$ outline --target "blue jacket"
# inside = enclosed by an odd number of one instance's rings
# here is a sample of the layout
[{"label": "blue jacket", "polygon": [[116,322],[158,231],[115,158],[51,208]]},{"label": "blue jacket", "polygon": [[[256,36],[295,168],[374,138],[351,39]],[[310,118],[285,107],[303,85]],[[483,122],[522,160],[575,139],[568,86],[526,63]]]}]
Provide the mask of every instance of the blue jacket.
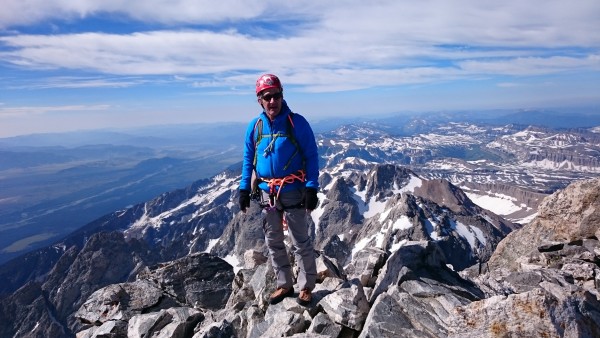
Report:
[{"label": "blue jacket", "polygon": [[[274,178],[283,178],[291,174],[297,173],[301,169],[305,169],[306,179],[303,186],[318,189],[319,166],[318,161],[318,150],[313,132],[307,120],[301,115],[294,113],[292,117],[295,139],[300,149],[299,150],[287,136],[288,130],[288,116],[291,112],[284,99],[280,113],[275,118],[272,122],[264,112],[250,122],[247,128],[245,139],[240,190],[251,190],[251,179],[254,168],[259,177],[267,179]],[[262,119],[262,138],[256,146],[255,124],[259,118]],[[303,184],[297,180],[292,183],[286,183],[283,187],[282,192],[300,188]],[[269,191],[266,181],[259,184],[262,190]],[[253,166],[256,152],[256,168]]]}]

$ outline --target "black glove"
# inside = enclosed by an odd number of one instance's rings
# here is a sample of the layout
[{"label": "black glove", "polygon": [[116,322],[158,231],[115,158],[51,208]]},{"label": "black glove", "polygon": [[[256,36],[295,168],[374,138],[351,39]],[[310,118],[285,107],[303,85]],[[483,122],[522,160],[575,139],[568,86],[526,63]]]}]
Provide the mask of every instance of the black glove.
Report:
[{"label": "black glove", "polygon": [[318,189],[310,188],[306,188],[305,191],[304,201],[304,205],[307,210],[312,210],[316,209],[318,203],[317,190]]},{"label": "black glove", "polygon": [[239,204],[241,211],[245,212],[248,207],[249,209],[250,203],[250,191],[248,190],[240,190],[239,193],[240,193],[239,200]]}]

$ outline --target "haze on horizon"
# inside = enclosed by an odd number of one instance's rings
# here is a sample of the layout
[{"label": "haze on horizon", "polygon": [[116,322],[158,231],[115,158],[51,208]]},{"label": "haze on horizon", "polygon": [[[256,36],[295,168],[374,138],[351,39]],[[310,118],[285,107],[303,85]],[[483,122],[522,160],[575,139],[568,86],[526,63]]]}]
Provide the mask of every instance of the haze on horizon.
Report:
[{"label": "haze on horizon", "polygon": [[486,2],[472,0],[415,2],[411,1],[251,2],[228,0],[219,2],[182,0],[168,2],[157,0],[125,2],[82,0],[5,0],[0,15],[0,137],[34,133],[105,128],[130,127],[159,124],[229,121],[247,121],[259,112],[254,93],[254,81],[263,72],[275,73],[283,80],[286,98],[292,109],[313,120],[328,117],[366,116],[407,111],[542,108],[560,106],[600,106],[600,2],[592,0],[569,2],[554,0],[537,3],[520,1]]}]

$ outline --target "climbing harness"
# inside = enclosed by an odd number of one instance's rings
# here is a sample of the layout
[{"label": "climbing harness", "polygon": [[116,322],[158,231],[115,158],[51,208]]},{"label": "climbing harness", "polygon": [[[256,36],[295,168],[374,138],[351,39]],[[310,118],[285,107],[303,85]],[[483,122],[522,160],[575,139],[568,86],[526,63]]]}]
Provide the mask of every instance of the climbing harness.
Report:
[{"label": "climbing harness", "polygon": [[[284,185],[292,183],[296,181],[305,182],[305,177],[306,175],[304,170],[299,170],[297,173],[291,174],[282,178],[271,178],[273,179],[256,178],[256,183],[259,180],[267,183],[269,190],[269,197],[268,201],[263,201],[261,193],[257,186],[259,184],[255,184],[256,188],[253,191],[252,198],[259,202],[261,208],[271,211],[276,209],[276,202],[279,198],[279,195]],[[284,209],[298,208],[300,206],[283,206]]]},{"label": "climbing harness", "polygon": [[299,170],[297,174],[291,174],[283,178],[261,179],[267,183],[269,188],[269,195],[276,195],[276,199],[279,199],[279,194],[286,183],[292,183],[297,180],[301,182],[305,182],[305,174],[304,170]]}]

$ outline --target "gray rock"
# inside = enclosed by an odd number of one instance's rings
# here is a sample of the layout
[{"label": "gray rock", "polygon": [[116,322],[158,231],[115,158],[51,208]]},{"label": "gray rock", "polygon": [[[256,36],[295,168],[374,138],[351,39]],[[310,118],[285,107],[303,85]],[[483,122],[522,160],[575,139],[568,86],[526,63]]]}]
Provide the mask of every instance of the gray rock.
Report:
[{"label": "gray rock", "polygon": [[[444,303],[433,298],[426,300],[423,298],[412,296],[407,293],[403,292],[397,287],[393,287],[387,292],[382,294],[376,299],[366,320],[364,328],[359,337],[444,337],[448,334],[445,326],[440,317],[439,309],[449,307],[446,305],[439,305]],[[431,301],[436,301],[439,306],[434,307],[427,303]],[[447,315],[444,312],[444,320]],[[452,305],[456,306],[457,302]]]},{"label": "gray rock", "polygon": [[559,298],[540,288],[528,292],[506,296],[495,296],[454,309],[454,315],[449,322],[449,337],[490,337],[509,336],[532,337],[546,336],[551,337],[597,337],[600,333],[600,308],[597,300],[583,294],[564,295]]},{"label": "gray rock", "polygon": [[91,295],[75,314],[74,316],[84,323],[96,325],[100,325],[108,321],[127,321],[136,315],[141,313],[147,309],[157,306],[163,296],[163,292],[152,283],[148,281],[141,280],[131,283],[123,283],[110,285],[95,292]]},{"label": "gray rock", "polygon": [[240,310],[246,306],[250,302],[257,298],[256,297],[254,290],[250,281],[253,277],[255,273],[256,269],[252,270],[248,269],[240,269],[237,273],[232,284],[232,292],[230,296],[226,305],[226,308],[234,308]]},{"label": "gray rock", "polygon": [[235,337],[236,335],[234,325],[225,320],[219,322],[213,323],[200,331],[194,334],[193,338],[226,338]]},{"label": "gray rock", "polygon": [[372,297],[376,297],[387,290],[389,286],[398,285],[405,280],[413,278],[413,271],[425,267],[431,267],[443,269],[448,269],[445,265],[445,258],[443,253],[440,249],[434,242],[424,241],[418,242],[408,242],[391,255],[377,278]]},{"label": "gray rock", "polygon": [[332,277],[340,279],[345,279],[346,277],[343,267],[339,265],[337,261],[333,258],[328,257],[323,253],[316,252],[315,254],[316,258],[317,278],[320,281],[328,277]]},{"label": "gray rock", "polygon": [[374,287],[380,269],[382,268],[387,258],[387,253],[381,249],[373,247],[368,247],[358,251],[354,256],[352,260],[346,269],[349,278],[358,278],[363,286],[370,287]]},{"label": "gray rock", "polygon": [[198,323],[204,319],[204,315],[198,310],[186,307],[179,307],[177,308],[171,308],[157,312],[136,315],[129,320],[127,331],[127,337],[144,337],[167,338],[185,338],[191,336],[194,328]]},{"label": "gray rock", "polygon": [[319,220],[319,224],[315,236],[316,243],[324,243],[323,248],[329,256],[338,260],[343,264],[347,256],[339,255],[347,249],[343,247],[334,248],[336,241],[331,238],[343,235],[348,235],[353,231],[358,230],[363,219],[356,201],[352,197],[348,183],[340,177],[335,179],[334,183],[330,185],[330,188],[327,192],[327,196],[322,205],[323,209],[323,213]]},{"label": "gray rock", "polygon": [[204,253],[196,253],[168,263],[152,271],[146,275],[140,275],[140,278],[156,281],[159,286],[167,293],[174,296],[181,304],[188,304],[197,308],[218,309],[223,308],[226,304],[232,289],[232,282],[235,276],[232,267],[222,259],[212,255]]},{"label": "gray rock", "polygon": [[249,269],[253,269],[262,264],[266,263],[268,259],[268,258],[263,252],[252,249],[248,250],[244,253],[244,268]]},{"label": "gray rock", "polygon": [[359,280],[354,279],[349,281],[347,286],[328,295],[319,301],[319,304],[333,321],[356,331],[360,331],[369,312],[369,305]]},{"label": "gray rock", "polygon": [[127,328],[128,322],[124,321],[116,320],[111,320],[106,322],[99,326],[93,326],[87,330],[81,331],[77,334],[77,338],[108,338],[127,337]]},{"label": "gray rock", "polygon": [[327,315],[323,313],[318,313],[312,320],[311,324],[305,333],[310,333],[322,335],[330,337],[335,337],[339,336],[339,335],[342,330],[342,326],[336,323]]},{"label": "gray rock", "polygon": [[306,319],[304,315],[289,311],[283,311],[271,316],[265,316],[265,319],[253,326],[248,335],[248,338],[273,337],[277,337],[288,336],[306,331],[310,324]]},{"label": "gray rock", "polygon": [[251,279],[249,284],[252,289],[254,293],[255,298],[259,307],[264,311],[268,306],[270,294],[275,291],[276,287],[275,278],[273,270],[269,262],[259,266],[256,270]]},{"label": "gray rock", "polygon": [[[328,240],[324,240],[320,245],[322,247],[321,252],[325,255],[331,258],[336,260],[339,264],[344,265],[348,263],[351,258],[351,249],[347,241],[343,241],[338,234],[331,236]],[[349,232],[348,228],[344,230]]]}]

